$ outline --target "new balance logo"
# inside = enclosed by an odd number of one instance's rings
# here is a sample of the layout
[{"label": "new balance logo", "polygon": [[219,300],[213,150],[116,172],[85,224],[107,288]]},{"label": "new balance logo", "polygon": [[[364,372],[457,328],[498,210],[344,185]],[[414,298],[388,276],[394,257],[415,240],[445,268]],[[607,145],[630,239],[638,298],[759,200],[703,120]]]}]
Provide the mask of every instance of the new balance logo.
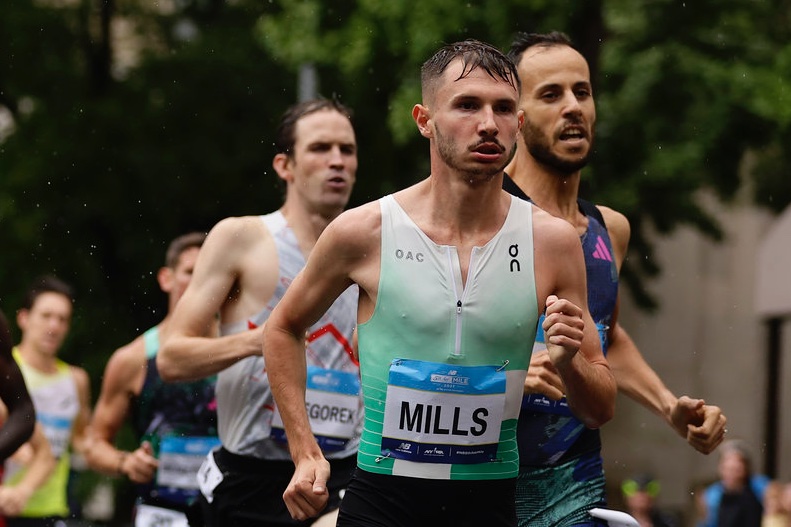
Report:
[{"label": "new balance logo", "polygon": [[614,261],[608,249],[601,236],[598,237],[596,244],[596,248],[593,253],[593,257],[597,259],[605,260],[610,262]]}]

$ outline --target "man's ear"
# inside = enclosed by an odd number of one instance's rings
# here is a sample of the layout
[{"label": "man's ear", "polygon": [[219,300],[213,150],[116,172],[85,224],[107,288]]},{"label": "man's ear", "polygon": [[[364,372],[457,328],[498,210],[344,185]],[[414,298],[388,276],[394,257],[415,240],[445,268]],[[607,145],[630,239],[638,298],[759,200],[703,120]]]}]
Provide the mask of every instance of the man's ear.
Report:
[{"label": "man's ear", "polygon": [[286,182],[290,181],[292,177],[291,164],[293,161],[291,157],[284,153],[277,153],[273,159],[272,165],[279,178]]},{"label": "man's ear", "polygon": [[524,110],[520,109],[519,109],[517,113],[518,121],[518,129],[520,132],[523,128],[525,119],[525,114]]},{"label": "man's ear", "polygon": [[18,326],[23,333],[26,330],[29,313],[29,309],[24,308],[17,311],[16,321]]},{"label": "man's ear", "polygon": [[157,280],[159,284],[161,290],[166,293],[170,293],[173,287],[174,275],[173,270],[166,266],[162,266],[158,271],[157,276]]},{"label": "man's ear", "polygon": [[416,104],[413,108],[412,115],[415,122],[421,135],[427,138],[433,137],[433,133],[430,125],[431,117],[429,108],[421,104]]}]

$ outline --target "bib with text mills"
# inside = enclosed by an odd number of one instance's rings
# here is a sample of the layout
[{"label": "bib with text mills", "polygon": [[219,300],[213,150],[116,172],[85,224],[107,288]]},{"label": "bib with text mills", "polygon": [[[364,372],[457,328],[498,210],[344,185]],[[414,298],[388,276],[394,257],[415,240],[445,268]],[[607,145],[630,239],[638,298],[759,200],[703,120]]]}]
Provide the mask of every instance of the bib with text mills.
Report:
[{"label": "bib with text mills", "polygon": [[365,422],[358,455],[358,467],[369,472],[421,478],[471,480],[513,478],[519,472],[515,429],[538,316],[533,260],[532,205],[512,198],[507,218],[498,232],[483,247],[473,247],[466,280],[463,284],[457,247],[435,244],[410,218],[391,195],[379,200],[382,213],[380,278],[375,309],[371,319],[359,326],[360,365],[365,406]]}]

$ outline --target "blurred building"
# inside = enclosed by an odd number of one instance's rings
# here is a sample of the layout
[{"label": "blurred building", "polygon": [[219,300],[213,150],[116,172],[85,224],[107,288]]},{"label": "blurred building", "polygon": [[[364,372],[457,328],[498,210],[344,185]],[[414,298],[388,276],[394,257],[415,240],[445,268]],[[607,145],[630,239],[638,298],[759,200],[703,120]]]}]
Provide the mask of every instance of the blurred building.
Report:
[{"label": "blurred building", "polygon": [[[690,228],[679,229],[670,237],[653,236],[662,274],[648,286],[662,304],[658,312],[651,315],[633,306],[628,290],[621,291],[621,323],[630,333],[648,361],[675,394],[701,397],[723,408],[728,418],[729,437],[743,438],[751,445],[758,470],[785,480],[791,480],[791,418],[785,417],[791,407],[791,391],[781,380],[791,377],[791,206],[779,217],[750,206],[745,195],[727,206],[705,195],[700,199],[721,223],[727,239],[722,243],[712,242]],[[692,508],[692,488],[716,478],[716,454],[705,456],[694,451],[659,418],[623,395],[618,396],[615,419],[603,429],[605,467],[613,505],[618,505],[617,483],[634,472],[651,471],[662,483],[662,505],[685,510]]]}]

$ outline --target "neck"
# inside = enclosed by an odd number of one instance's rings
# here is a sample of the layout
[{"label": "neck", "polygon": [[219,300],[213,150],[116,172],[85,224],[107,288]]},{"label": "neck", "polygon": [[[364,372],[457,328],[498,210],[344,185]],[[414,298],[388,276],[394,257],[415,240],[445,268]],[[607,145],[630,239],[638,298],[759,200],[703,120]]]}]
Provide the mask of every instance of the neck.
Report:
[{"label": "neck", "polygon": [[306,258],[312,249],[320,235],[331,221],[339,215],[343,210],[342,208],[325,211],[310,211],[298,205],[290,204],[287,201],[280,210],[298,240],[301,249]]},{"label": "neck", "polygon": [[511,177],[517,186],[538,206],[554,216],[563,218],[573,224],[578,223],[580,214],[578,210],[577,202],[581,171],[570,174],[562,174],[535,160],[521,144],[515,157],[506,169],[506,173]]},{"label": "neck", "polygon": [[507,214],[510,197],[502,191],[502,171],[493,177],[470,181],[455,173],[442,175],[433,174],[416,186],[416,191],[426,199],[428,206],[409,212],[417,222],[436,243],[463,246],[467,244],[482,245],[501,227]]},{"label": "neck", "polygon": [[26,364],[36,369],[46,373],[50,373],[57,370],[56,363],[56,357],[42,352],[23,340],[17,347]]}]

